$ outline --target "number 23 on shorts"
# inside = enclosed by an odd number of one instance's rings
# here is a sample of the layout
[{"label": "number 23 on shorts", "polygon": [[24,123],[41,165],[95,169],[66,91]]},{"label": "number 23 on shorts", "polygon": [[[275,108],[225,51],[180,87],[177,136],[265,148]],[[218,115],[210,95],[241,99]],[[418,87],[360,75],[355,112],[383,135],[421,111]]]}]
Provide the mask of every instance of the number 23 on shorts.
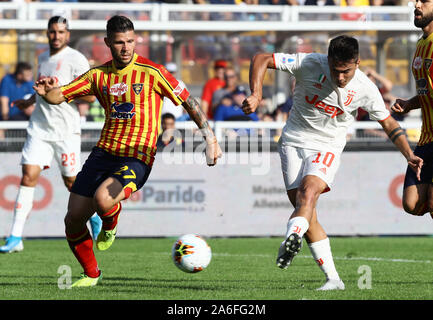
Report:
[{"label": "number 23 on shorts", "polygon": [[62,153],[61,158],[62,156],[62,166],[66,167],[69,166],[74,166],[76,164],[75,153],[70,153],[69,155],[66,153]]}]

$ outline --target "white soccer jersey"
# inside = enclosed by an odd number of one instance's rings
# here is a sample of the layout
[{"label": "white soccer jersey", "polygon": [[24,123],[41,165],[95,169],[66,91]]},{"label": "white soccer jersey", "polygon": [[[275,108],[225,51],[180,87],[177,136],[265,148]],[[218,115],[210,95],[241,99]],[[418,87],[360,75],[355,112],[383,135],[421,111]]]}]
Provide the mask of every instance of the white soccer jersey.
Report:
[{"label": "white soccer jersey", "polygon": [[[27,130],[29,134],[36,136],[42,140],[57,141],[64,140],[73,134],[81,133],[80,122],[80,116],[76,105],[64,102],[59,105],[54,105],[48,104],[41,96],[36,95],[36,107],[31,116]],[[38,59],[38,79],[42,77],[57,77],[60,86],[67,84],[91,68],[85,56],[76,50],[69,47],[66,47],[54,55],[50,56],[49,51],[42,53]]]},{"label": "white soccer jersey", "polygon": [[345,148],[347,130],[356,118],[357,109],[361,107],[368,112],[371,120],[382,121],[389,117],[390,113],[386,108],[381,95],[376,85],[361,71],[357,69],[353,78],[344,88],[340,88],[332,82],[328,63],[327,55],[315,53],[308,54],[304,53],[293,54],[275,53],[273,56],[276,69],[288,72],[296,78],[293,106],[280,139],[283,144],[315,150],[321,150],[325,147],[340,152]]}]

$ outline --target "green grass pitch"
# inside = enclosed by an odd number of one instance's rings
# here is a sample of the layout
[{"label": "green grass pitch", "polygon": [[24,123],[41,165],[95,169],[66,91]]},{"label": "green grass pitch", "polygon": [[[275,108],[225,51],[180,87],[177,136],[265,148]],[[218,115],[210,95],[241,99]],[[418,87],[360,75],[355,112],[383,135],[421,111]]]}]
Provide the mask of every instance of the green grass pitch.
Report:
[{"label": "green grass pitch", "polygon": [[[342,238],[330,238],[337,269],[346,286],[346,291],[318,292],[314,290],[324,283],[324,277],[311,256],[306,244],[288,269],[282,270],[276,267],[275,260],[281,238],[207,238],[213,252],[213,258],[207,270],[194,274],[187,274],[176,268],[171,259],[171,248],[175,238],[142,239],[118,238],[109,250],[102,252],[95,251],[104,279],[98,286],[92,288],[62,289],[58,286],[59,278],[65,273],[58,273],[62,266],[69,266],[72,271],[72,281],[77,280],[81,270],[65,240],[24,240],[24,252],[0,255],[0,299],[6,300],[93,300],[97,299],[108,300],[256,300],[393,300],[399,299],[416,300],[431,300],[433,296],[433,274],[432,269],[433,237],[376,237]],[[371,288],[368,285],[366,269],[371,271]]]}]

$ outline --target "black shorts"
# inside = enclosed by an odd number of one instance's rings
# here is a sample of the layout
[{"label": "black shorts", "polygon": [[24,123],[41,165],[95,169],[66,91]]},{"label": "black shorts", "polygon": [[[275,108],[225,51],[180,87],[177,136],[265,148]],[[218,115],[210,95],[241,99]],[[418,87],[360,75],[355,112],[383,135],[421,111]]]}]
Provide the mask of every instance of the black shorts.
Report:
[{"label": "black shorts", "polygon": [[137,191],[144,185],[148,178],[152,168],[144,163],[144,162],[132,157],[125,157],[115,156],[95,146],[78,175],[72,187],[71,192],[87,197],[93,197],[97,189],[107,178],[112,177],[118,180],[122,185],[127,197],[133,192]]},{"label": "black shorts", "polygon": [[404,188],[412,185],[423,184],[432,184],[433,174],[433,142],[421,146],[417,146],[414,151],[415,155],[423,159],[423,166],[421,170],[421,181],[418,180],[414,171],[408,165],[406,173],[404,184]]}]

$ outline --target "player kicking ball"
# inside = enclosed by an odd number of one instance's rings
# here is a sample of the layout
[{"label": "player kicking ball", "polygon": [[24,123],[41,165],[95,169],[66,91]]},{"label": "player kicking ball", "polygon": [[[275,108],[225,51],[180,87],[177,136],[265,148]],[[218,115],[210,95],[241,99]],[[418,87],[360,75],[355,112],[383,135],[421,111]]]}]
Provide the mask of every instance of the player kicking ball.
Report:
[{"label": "player kicking ball", "polygon": [[57,87],[53,78],[37,81],[35,91],[50,103],[56,104],[88,95],[95,95],[105,110],[106,119],[98,142],[87,159],[72,188],[65,220],[65,232],[69,246],[84,270],[82,277],[71,287],[85,287],[94,286],[103,278],[93,251],[93,242],[86,225],[86,221],[96,211],[103,221],[101,231],[96,241],[96,247],[100,250],[107,250],[114,242],[116,235],[119,215],[121,211],[121,201],[128,198],[144,185],[150,174],[155,155],[163,98],[167,97],[176,105],[182,105],[200,129],[205,139],[207,164],[212,167],[221,155],[221,150],[204,114],[195,99],[191,97],[186,87],[169,73],[164,67],[136,54],[135,49],[135,36],[133,23],[127,18],[122,16],[113,16],[107,23],[107,35],[104,40],[112,55],[112,60],[103,65],[91,69],[67,85]]},{"label": "player kicking ball", "polygon": [[288,222],[286,236],[279,249],[276,262],[278,267],[286,269],[302,248],[302,239],[305,237],[313,257],[326,277],[326,283],[316,290],[344,290],[345,286],[338,273],[334,264],[330,243],[326,233],[318,221],[316,205],[321,194],[330,190],[333,181],[340,164],[341,154],[346,143],[347,129],[353,122],[360,106],[369,113],[370,118],[379,122],[391,140],[406,159],[408,164],[416,173],[419,180],[423,160],[414,155],[400,126],[390,115],[376,86],[358,67],[360,62],[358,42],[354,37],[340,36],[331,40],[328,50],[328,55],[315,53],[302,53],[294,54],[278,53],[270,54],[266,53],[254,55],[250,70],[250,85],[252,94],[243,102],[243,111],[247,114],[255,111],[262,98],[262,85],[267,68],[275,69],[287,72],[296,78],[296,85],[294,95],[294,104],[279,141],[279,150],[283,177],[289,200],[295,209]]}]

